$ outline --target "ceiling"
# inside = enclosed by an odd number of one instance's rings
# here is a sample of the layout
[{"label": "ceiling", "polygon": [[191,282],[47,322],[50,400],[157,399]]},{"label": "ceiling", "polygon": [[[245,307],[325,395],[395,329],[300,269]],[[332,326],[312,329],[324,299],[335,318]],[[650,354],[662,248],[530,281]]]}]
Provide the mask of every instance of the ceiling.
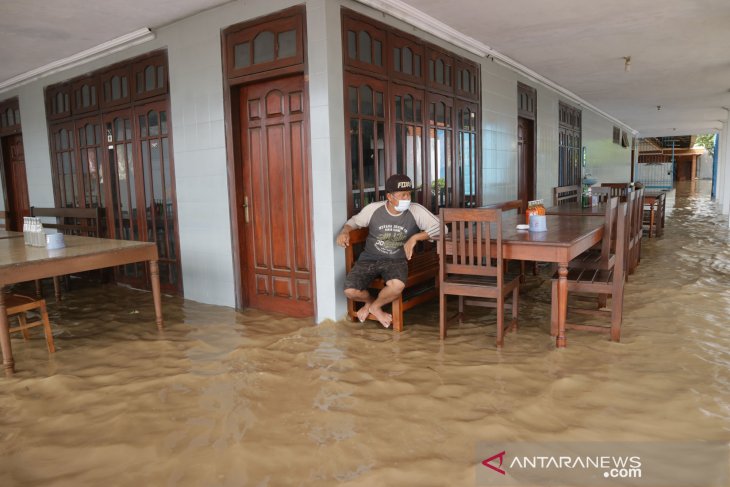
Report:
[{"label": "ceiling", "polygon": [[[659,136],[701,134],[720,129],[729,116],[723,106],[730,108],[730,0],[617,0],[602,2],[579,0],[490,0],[402,0],[408,5],[485,45],[563,87],[639,132],[641,136]],[[223,4],[230,0],[127,0],[123,2],[89,2],[85,0],[1,0],[0,5],[0,82],[144,27],[155,29],[203,10]],[[401,2],[397,0],[377,0],[382,5]],[[625,71],[625,58],[631,57],[630,71]]]}]

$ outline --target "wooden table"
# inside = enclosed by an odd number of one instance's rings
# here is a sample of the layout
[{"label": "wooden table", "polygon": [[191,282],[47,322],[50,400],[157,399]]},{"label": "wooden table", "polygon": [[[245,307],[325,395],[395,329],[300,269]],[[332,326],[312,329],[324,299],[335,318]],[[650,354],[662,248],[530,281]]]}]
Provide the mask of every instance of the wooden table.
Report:
[{"label": "wooden table", "polygon": [[[532,232],[516,229],[516,224],[524,222],[524,215],[510,215],[502,217],[503,239],[503,259],[549,262],[558,263],[558,333],[556,339],[556,347],[561,348],[566,346],[565,325],[567,310],[567,284],[568,264],[571,260],[601,241],[603,234],[603,220],[590,216],[569,216],[547,215],[547,232]],[[496,257],[496,245],[493,240],[489,254]],[[448,241],[446,242],[446,253],[451,252]]]},{"label": "wooden table", "polygon": [[3,358],[3,366],[7,374],[14,373],[14,364],[9,333],[9,326],[3,291],[5,286],[10,284],[120,265],[148,261],[150,268],[150,277],[157,325],[160,329],[163,323],[160,290],[157,247],[155,243],[73,236],[65,236],[66,248],[48,251],[45,247],[34,247],[26,246],[21,238],[10,238],[0,239],[0,346]]},{"label": "wooden table", "polygon": [[603,203],[593,206],[582,207],[581,203],[571,202],[556,206],[550,207],[546,209],[546,215],[577,216],[596,216],[605,217],[606,208],[605,203]]},{"label": "wooden table", "polygon": [[657,237],[662,236],[665,220],[665,214],[666,192],[645,192],[644,197],[644,210],[648,211],[648,230],[647,234],[648,238]]},{"label": "wooden table", "polygon": [[22,238],[24,234],[22,232],[10,231],[2,229],[0,229],[0,239],[17,238]]}]

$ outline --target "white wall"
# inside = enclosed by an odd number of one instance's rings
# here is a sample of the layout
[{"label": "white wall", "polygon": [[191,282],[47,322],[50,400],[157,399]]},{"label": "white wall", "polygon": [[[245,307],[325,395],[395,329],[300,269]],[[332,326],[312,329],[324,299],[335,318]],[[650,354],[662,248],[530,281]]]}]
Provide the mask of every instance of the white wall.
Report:
[{"label": "white wall", "polygon": [[[615,124],[609,120],[592,111],[584,110],[582,116],[583,127],[582,132],[583,144],[586,148],[586,166],[584,172],[600,182],[631,182],[631,147],[625,148],[618,144],[613,143],[613,128]],[[631,137],[630,131],[628,135],[630,143]],[[623,126],[619,126],[623,130],[627,129]]]}]

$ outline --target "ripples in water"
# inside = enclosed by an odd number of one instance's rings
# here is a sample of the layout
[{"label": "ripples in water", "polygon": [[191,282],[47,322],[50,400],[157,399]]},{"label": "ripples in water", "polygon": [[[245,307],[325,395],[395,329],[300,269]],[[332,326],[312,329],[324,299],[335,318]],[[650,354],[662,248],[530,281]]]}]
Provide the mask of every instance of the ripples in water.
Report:
[{"label": "ripples in water", "polygon": [[627,285],[622,340],[614,344],[601,335],[569,330],[567,349],[556,351],[549,333],[549,278],[531,276],[521,301],[519,332],[507,336],[503,352],[494,348],[494,316],[471,312],[463,324],[452,327],[445,343],[438,339],[438,309],[434,303],[407,315],[406,331],[399,335],[370,323],[328,322],[321,324],[249,310],[242,312],[169,297],[164,299],[165,331],[156,331],[150,294],[109,286],[74,289],[59,306],[51,304],[58,353],[49,357],[41,339],[13,341],[18,374],[1,382],[0,397],[0,485],[164,485],[297,486],[474,485],[474,446],[481,441],[727,440],[730,427],[730,335],[726,325],[730,307],[727,285],[730,257],[727,221],[705,194],[678,191],[662,239],[644,239],[641,264]]}]

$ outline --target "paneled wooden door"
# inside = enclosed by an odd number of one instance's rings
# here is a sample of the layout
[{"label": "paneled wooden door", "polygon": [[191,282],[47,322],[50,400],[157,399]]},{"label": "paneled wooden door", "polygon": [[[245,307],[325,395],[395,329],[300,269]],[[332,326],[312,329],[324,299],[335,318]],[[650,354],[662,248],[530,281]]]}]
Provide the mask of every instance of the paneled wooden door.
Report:
[{"label": "paneled wooden door", "polygon": [[528,201],[535,199],[535,162],[534,121],[523,117],[518,117],[518,199],[522,200],[526,208]]},{"label": "paneled wooden door", "polygon": [[6,210],[9,214],[9,218],[6,224],[7,230],[22,231],[23,225],[23,216],[30,216],[30,209],[24,155],[22,135],[19,134],[7,136],[2,138],[2,159],[4,163],[7,202],[8,206]]},{"label": "paneled wooden door", "polygon": [[310,218],[311,214],[307,117],[305,111],[304,78],[300,75],[274,80],[269,80],[242,87],[240,95],[242,181],[238,182],[243,191],[240,213],[241,271],[244,303],[253,308],[281,312],[294,316],[314,316],[314,283],[312,263]]}]

